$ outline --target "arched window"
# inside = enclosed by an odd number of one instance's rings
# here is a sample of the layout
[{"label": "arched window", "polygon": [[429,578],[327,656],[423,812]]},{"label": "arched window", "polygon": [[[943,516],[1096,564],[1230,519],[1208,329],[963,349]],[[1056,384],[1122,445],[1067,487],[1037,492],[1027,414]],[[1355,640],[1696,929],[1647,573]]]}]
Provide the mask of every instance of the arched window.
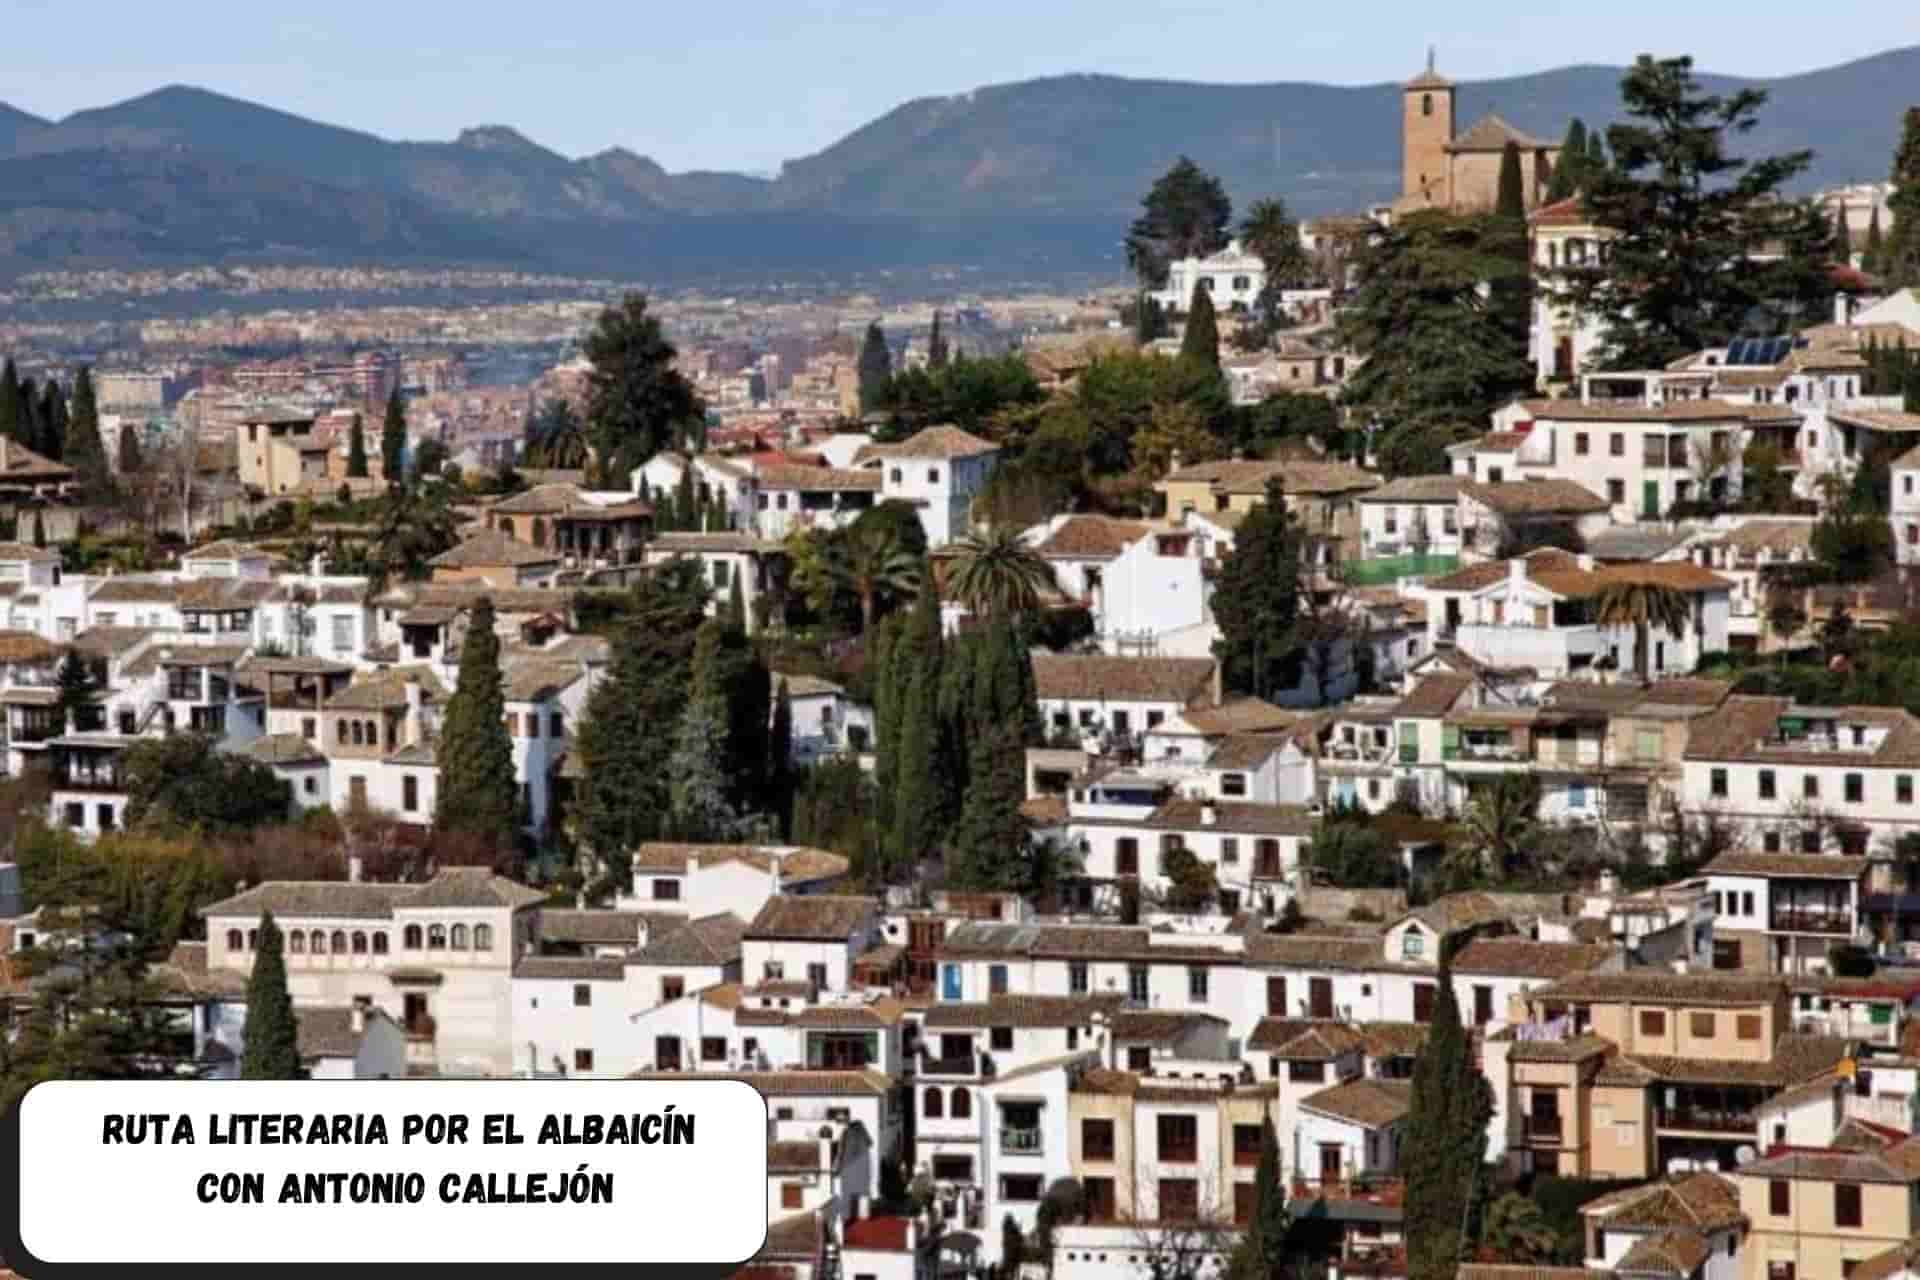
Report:
[{"label": "arched window", "polygon": [[257,950],[258,946],[258,929],[254,928],[247,931],[246,940],[248,950]]},{"label": "arched window", "polygon": [[226,941],[227,948],[231,951],[238,951],[244,949],[244,938],[240,930],[236,929],[227,930]]},{"label": "arched window", "polygon": [[923,1113],[925,1118],[944,1118],[944,1097],[939,1087],[930,1087],[925,1091]]},{"label": "arched window", "polygon": [[346,745],[348,741],[348,722],[343,720],[336,723],[338,745]]},{"label": "arched window", "polygon": [[362,722],[351,722],[351,736],[353,745],[364,745],[364,731]]},{"label": "arched window", "polygon": [[331,951],[336,954],[348,954],[348,937],[344,931],[334,931],[331,936]]},{"label": "arched window", "polygon": [[969,1119],[971,1115],[971,1098],[969,1090],[963,1087],[955,1087],[952,1091],[950,1110],[951,1118],[960,1119]]},{"label": "arched window", "polygon": [[420,950],[422,945],[422,930],[420,925],[410,924],[403,930],[403,946],[409,950]]},{"label": "arched window", "polygon": [[481,924],[474,926],[473,937],[473,946],[475,951],[483,952],[491,951],[493,945],[492,938],[492,930],[490,925]]},{"label": "arched window", "polygon": [[1429,118],[1433,113],[1433,95],[1429,93],[1423,95],[1422,102],[1422,115]]},{"label": "arched window", "polygon": [[312,930],[310,937],[310,951],[314,954],[323,954],[327,953],[326,936],[322,931]]},{"label": "arched window", "polygon": [[287,939],[287,949],[290,954],[299,954],[305,952],[305,936],[301,930],[290,930]]},{"label": "arched window", "polygon": [[439,924],[433,924],[428,927],[427,942],[427,949],[431,951],[440,950],[445,950],[447,946],[447,933],[446,926]]},{"label": "arched window", "polygon": [[383,931],[372,934],[372,953],[376,955],[383,955],[388,954],[389,948],[388,934]]},{"label": "arched window", "polygon": [[368,954],[368,937],[366,933],[357,931],[352,936],[352,953],[358,955]]},{"label": "arched window", "polygon": [[463,951],[468,950],[468,926],[456,923],[451,928],[451,935],[450,946],[452,950]]}]

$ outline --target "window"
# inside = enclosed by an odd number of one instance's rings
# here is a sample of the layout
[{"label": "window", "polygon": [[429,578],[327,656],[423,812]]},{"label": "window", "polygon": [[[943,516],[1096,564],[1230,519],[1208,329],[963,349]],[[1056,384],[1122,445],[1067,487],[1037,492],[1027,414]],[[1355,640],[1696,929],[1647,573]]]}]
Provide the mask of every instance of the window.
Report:
[{"label": "window", "polygon": [[898,485],[903,484],[903,469],[897,467],[890,469],[889,479],[891,484]]},{"label": "window", "polygon": [[314,741],[317,731],[315,717],[304,717],[301,722],[301,733],[303,738],[308,741]]},{"label": "window", "polygon": [[661,1003],[666,1003],[680,999],[684,996],[684,979],[678,976],[663,977],[660,984]]},{"label": "window", "polygon": [[573,1007],[591,1007],[592,1001],[592,992],[590,984],[581,983],[573,985]]},{"label": "window", "polygon": [[477,952],[487,952],[492,950],[492,929],[490,925],[481,924],[473,927],[473,949]]},{"label": "window", "polygon": [[727,1055],[727,1043],[724,1037],[717,1037],[710,1036],[701,1038],[701,1061],[706,1062],[725,1062]]},{"label": "window", "polygon": [[969,1155],[934,1155],[932,1162],[932,1171],[935,1182],[964,1183],[971,1183],[973,1179],[973,1158]]},{"label": "window", "polygon": [[1693,1012],[1689,1016],[1691,1036],[1700,1039],[1711,1039],[1716,1033],[1716,1018],[1712,1012]]},{"label": "window", "polygon": [[1736,1034],[1738,1039],[1744,1041],[1757,1041],[1762,1038],[1763,1018],[1759,1015],[1744,1014],[1736,1016]]},{"label": "window", "polygon": [[956,1087],[952,1090],[950,1111],[953,1118],[958,1119],[971,1119],[971,1096],[969,1090],[963,1087]]},{"label": "window", "polygon": [[807,970],[809,983],[817,990],[826,990],[829,984],[828,967],[823,963],[810,963]]},{"label": "window", "polygon": [[804,1208],[804,1186],[799,1183],[788,1182],[781,1185],[782,1209],[797,1210]]},{"label": "window", "polygon": [[1114,1157],[1114,1122],[1110,1119],[1090,1119],[1082,1119],[1082,1146],[1081,1155],[1083,1160],[1111,1161]]},{"label": "window", "polygon": [[1137,876],[1139,868],[1139,853],[1137,837],[1121,837],[1116,840],[1116,874],[1120,876]]},{"label": "window", "polygon": [[418,925],[407,925],[403,931],[403,946],[409,950],[420,950],[422,945],[422,928]]},{"label": "window", "polygon": [[1006,965],[991,965],[989,969],[989,994],[994,995],[1006,994],[1008,990],[1008,970]]},{"label": "window", "polygon": [[381,931],[373,934],[371,940],[373,955],[385,955],[389,953],[389,940],[387,932]]},{"label": "window", "polygon": [[1816,774],[1808,773],[1803,779],[1803,794],[1806,799],[1817,799],[1820,794],[1819,779]]},{"label": "window", "polygon": [[1288,1080],[1297,1083],[1320,1083],[1325,1081],[1327,1065],[1324,1061],[1294,1060],[1288,1062]]},{"label": "window", "polygon": [[1009,1026],[998,1026],[990,1029],[989,1040],[990,1048],[995,1051],[1004,1052],[1012,1051],[1014,1044],[1013,1028]]},{"label": "window", "polygon": [[1897,803],[1903,805],[1912,805],[1914,798],[1914,789],[1913,776],[1909,774],[1902,774],[1895,777],[1895,798]]},{"label": "window", "polygon": [[1864,800],[1864,775],[1859,773],[1849,773],[1844,776],[1844,794],[1845,802],[1851,804],[1861,804]]},{"label": "window", "polygon": [[1641,1035],[1651,1037],[1663,1037],[1666,1033],[1666,1016],[1663,1010],[1641,1010],[1639,1017],[1639,1030]]},{"label": "window", "polygon": [[591,1072],[594,1068],[594,1057],[592,1049],[575,1049],[574,1054],[574,1070],[582,1072]]},{"label": "window", "polygon": [[1129,998],[1136,1001],[1145,1002],[1149,997],[1149,988],[1148,967],[1141,965],[1130,965],[1128,969],[1128,986]]},{"label": "window", "polygon": [[446,926],[439,924],[433,924],[428,927],[427,936],[427,949],[431,951],[445,950],[447,946],[447,933]]},{"label": "window", "polygon": [[1403,932],[1402,947],[1403,959],[1420,959],[1424,954],[1425,935],[1420,929],[1410,927]]},{"label": "window", "polygon": [[1834,1224],[1839,1227],[1859,1227],[1862,1223],[1861,1198],[1861,1186],[1854,1183],[1837,1183],[1834,1187]]},{"label": "window", "polygon": [[351,615],[336,615],[331,619],[332,647],[336,652],[350,652],[354,644],[354,620]]},{"label": "window", "polygon": [[456,924],[451,927],[450,949],[458,951],[466,951],[468,947],[468,926],[464,924]]},{"label": "window", "polygon": [[1130,1046],[1127,1051],[1127,1070],[1136,1074],[1152,1074],[1152,1055],[1151,1048],[1146,1046]]},{"label": "window", "polygon": [[927,479],[929,483],[938,484],[941,478],[941,471],[937,468],[929,468],[927,472]]},{"label": "window", "polygon": [[351,944],[353,954],[360,955],[368,954],[368,935],[363,932],[356,932],[352,935]]},{"label": "window", "polygon": [[1725,798],[1728,794],[1728,774],[1724,768],[1713,768],[1710,773],[1710,794],[1716,798]]},{"label": "window", "polygon": [[1193,1221],[1198,1218],[1198,1180],[1183,1178],[1163,1178],[1158,1180],[1160,1220],[1170,1222]]},{"label": "window", "polygon": [[1221,796],[1230,798],[1243,797],[1247,794],[1247,784],[1246,775],[1242,773],[1223,773],[1221,777]]},{"label": "window", "polygon": [[1574,436],[1574,455],[1583,457],[1588,455],[1590,441],[1588,433],[1578,431]]},{"label": "window", "polygon": [[1613,433],[1610,435],[1609,448],[1610,457],[1625,457],[1625,436],[1621,433]]},{"label": "window", "polygon": [[310,934],[310,949],[313,954],[327,954],[326,936],[322,931],[314,930]]},{"label": "window", "polygon": [[1757,781],[1758,795],[1761,800],[1772,800],[1776,798],[1776,779],[1774,771],[1769,769],[1759,770]]},{"label": "window", "polygon": [[1197,1144],[1198,1122],[1195,1115],[1164,1114],[1157,1117],[1157,1147],[1159,1160],[1164,1163],[1193,1163],[1197,1158]]},{"label": "window", "polygon": [[1043,1178],[1039,1175],[1004,1175],[1001,1179],[1002,1200],[1013,1202],[1035,1202],[1041,1198],[1042,1184]]},{"label": "window", "polygon": [[1769,1212],[1772,1217],[1787,1217],[1790,1212],[1790,1183],[1785,1180],[1771,1180],[1769,1184]]},{"label": "window", "polygon": [[1189,998],[1192,1003],[1207,1003],[1209,988],[1209,971],[1203,966],[1191,966],[1188,971]]},{"label": "window", "polygon": [[1235,1124],[1233,1128],[1233,1157],[1235,1166],[1252,1167],[1258,1164],[1262,1147],[1262,1125]]},{"label": "window", "polygon": [[677,901],[680,897],[680,882],[676,879],[657,879],[652,881],[652,896],[655,901]]},{"label": "window", "polygon": [[1090,977],[1088,963],[1081,961],[1070,962],[1068,971],[1070,994],[1088,994],[1090,988]]},{"label": "window", "polygon": [[410,773],[402,777],[402,809],[406,812],[416,812],[419,806],[418,785],[417,778]]},{"label": "window", "polygon": [[1238,840],[1230,837],[1221,839],[1220,846],[1220,858],[1222,865],[1237,865],[1239,861]]},{"label": "window", "polygon": [[302,930],[295,929],[290,931],[287,936],[287,950],[293,954],[299,954],[305,952],[305,936]]},{"label": "window", "polygon": [[937,1087],[928,1087],[925,1092],[923,1099],[923,1118],[944,1118],[944,1095],[941,1089]]},{"label": "window", "polygon": [[1802,832],[1801,839],[1802,852],[1810,854],[1817,854],[1822,852],[1823,845],[1822,834],[1816,826]]},{"label": "window", "polygon": [[1624,480],[1617,478],[1607,480],[1608,500],[1611,505],[1623,505],[1626,500]]}]

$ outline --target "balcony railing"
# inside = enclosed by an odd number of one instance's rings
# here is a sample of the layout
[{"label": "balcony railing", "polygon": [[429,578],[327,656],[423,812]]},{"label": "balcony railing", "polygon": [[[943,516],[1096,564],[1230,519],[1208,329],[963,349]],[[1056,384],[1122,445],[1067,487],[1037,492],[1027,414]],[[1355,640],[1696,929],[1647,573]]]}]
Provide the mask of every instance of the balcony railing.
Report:
[{"label": "balcony railing", "polygon": [[1773,910],[1768,927],[1773,931],[1825,933],[1843,935],[1850,934],[1854,927],[1850,912],[1786,908]]},{"label": "balcony railing", "polygon": [[1037,1155],[1042,1153],[1042,1132],[1038,1129],[1026,1129],[1006,1128],[1001,1130],[1000,1147],[1003,1154],[1029,1155]]},{"label": "balcony railing", "polygon": [[52,790],[98,794],[117,794],[126,791],[125,781],[117,775],[65,774],[56,773],[52,778]]},{"label": "balcony railing", "polygon": [[1655,1127],[1662,1129],[1734,1134],[1753,1134],[1756,1130],[1756,1120],[1753,1112],[1734,1109],[1703,1107],[1655,1108]]},{"label": "balcony railing", "polygon": [[1562,1144],[1564,1128],[1563,1120],[1560,1116],[1546,1117],[1522,1116],[1522,1131],[1523,1141],[1529,1145],[1556,1146]]}]

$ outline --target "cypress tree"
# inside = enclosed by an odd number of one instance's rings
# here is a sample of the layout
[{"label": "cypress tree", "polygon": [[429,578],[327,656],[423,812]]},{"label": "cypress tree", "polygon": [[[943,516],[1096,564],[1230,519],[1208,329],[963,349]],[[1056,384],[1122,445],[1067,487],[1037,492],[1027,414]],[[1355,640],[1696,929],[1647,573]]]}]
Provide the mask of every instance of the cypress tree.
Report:
[{"label": "cypress tree", "polygon": [[891,377],[891,355],[883,332],[877,320],[868,325],[858,357],[857,371],[860,409],[862,413],[872,412],[882,405]]},{"label": "cypress tree", "polygon": [[36,507],[33,518],[32,527],[32,543],[35,548],[43,549],[47,547],[48,543],[42,511]]},{"label": "cypress tree", "polygon": [[1594,129],[1589,132],[1587,143],[1587,151],[1580,175],[1583,182],[1590,182],[1595,175],[1609,168],[1610,164],[1606,142],[1602,130]]},{"label": "cypress tree", "polygon": [[440,773],[436,824],[444,830],[470,832],[504,846],[515,838],[518,793],[510,740],[504,721],[504,697],[494,608],[489,597],[482,596],[474,603],[463,643],[456,689],[446,708],[436,758]]},{"label": "cypress tree", "polygon": [[41,402],[37,420],[38,437],[33,447],[41,456],[54,461],[64,461],[67,445],[67,413],[65,399],[55,381],[49,378],[41,389]]},{"label": "cypress tree", "polygon": [[947,852],[948,881],[963,888],[985,891],[1008,891],[1022,888],[1029,862],[1030,824],[1021,807],[1025,797],[1025,756],[1017,723],[1002,723],[972,739],[965,797]]},{"label": "cypress tree", "polygon": [[56,673],[58,695],[59,723],[62,732],[83,732],[83,713],[94,704],[96,685],[88,666],[75,649],[69,648],[58,667]]},{"label": "cypress tree", "polygon": [[866,656],[875,701],[875,809],[876,829],[882,833],[890,832],[892,826],[893,796],[901,731],[902,691],[896,678],[893,657],[905,620],[896,615],[883,620],[871,635]]},{"label": "cypress tree", "polygon": [[1920,106],[1907,108],[1890,175],[1892,189],[1886,201],[1894,222],[1880,255],[1882,270],[1891,286],[1898,288],[1920,285]]},{"label": "cypress tree", "polygon": [[892,656],[899,742],[895,763],[894,796],[888,866],[894,874],[906,874],[939,849],[943,831],[951,816],[951,774],[942,768],[942,726],[938,708],[945,653],[931,567],[924,565],[921,580],[924,584]]},{"label": "cypress tree", "polygon": [[121,427],[117,443],[117,472],[122,476],[136,475],[142,468],[143,462],[137,434],[131,424],[126,424]]},{"label": "cypress tree", "polygon": [[1576,117],[1569,124],[1549,181],[1547,199],[1552,202],[1568,198],[1579,192],[1588,143],[1588,134],[1584,122]]},{"label": "cypress tree", "polygon": [[25,433],[25,416],[22,403],[20,380],[13,359],[8,356],[0,370],[0,435],[17,443],[27,443]]},{"label": "cypress tree", "polygon": [[1498,217],[1524,221],[1526,207],[1524,185],[1520,155],[1517,144],[1509,139],[1503,149],[1499,174],[1495,212]]},{"label": "cypress tree", "polygon": [[731,578],[726,617],[727,625],[743,632],[747,626],[747,618],[740,575],[736,574]]},{"label": "cypress tree", "polygon": [[778,681],[769,737],[766,771],[772,813],[780,840],[785,841],[793,839],[793,829],[796,775],[792,757],[793,713],[788,682],[783,678]]},{"label": "cypress tree", "polygon": [[1217,369],[1219,365],[1219,338],[1216,312],[1209,292],[1196,284],[1181,347],[1182,356],[1203,360]]},{"label": "cypress tree", "polygon": [[77,374],[70,404],[71,419],[64,432],[64,461],[75,469],[83,493],[96,496],[111,490],[112,478],[101,433],[98,410],[89,367],[83,366]]},{"label": "cypress tree", "polygon": [[369,474],[369,461],[367,453],[363,421],[361,415],[356,412],[350,430],[347,472],[349,478],[367,478]]},{"label": "cypress tree", "polygon": [[1451,978],[1452,940],[1443,938],[1436,981],[1437,995],[1427,1046],[1416,1060],[1410,1108],[1401,1153],[1401,1166],[1406,1182],[1405,1229],[1409,1280],[1452,1280],[1466,1247],[1465,1225],[1486,1150],[1486,1129],[1492,1113],[1491,1091],[1483,1074],[1474,1066],[1470,1038],[1461,1024]]},{"label": "cypress tree", "polygon": [[1834,240],[1836,260],[1842,264],[1851,264],[1852,258],[1851,235],[1848,224],[1844,201],[1840,201],[1836,208]]},{"label": "cypress tree", "polygon": [[288,987],[281,932],[269,910],[262,915],[258,927],[254,962],[247,989],[247,1017],[243,1035],[241,1078],[248,1080],[296,1080],[303,1077],[297,1046],[297,1024]]},{"label": "cypress tree", "polygon": [[724,625],[711,620],[698,629],[692,663],[690,696],[676,731],[673,751],[667,762],[669,801],[667,834],[675,839],[695,843],[734,840],[743,834],[743,826],[727,795],[727,775],[723,765],[729,740],[721,649]]},{"label": "cypress tree", "polygon": [[1870,273],[1879,273],[1884,246],[1879,207],[1876,203],[1872,206],[1863,255],[1862,269]]},{"label": "cypress tree", "polygon": [[1245,1238],[1245,1252],[1251,1265],[1239,1271],[1247,1280],[1276,1280],[1289,1272],[1288,1239],[1292,1224],[1286,1192],[1281,1180],[1279,1143],[1272,1119],[1269,1114],[1263,1121],[1261,1150],[1255,1176],[1253,1216]]},{"label": "cypress tree", "polygon": [[406,446],[407,427],[405,409],[397,386],[390,393],[385,409],[381,444],[383,461],[383,473],[386,483],[391,486],[401,483],[403,476],[403,462]]},{"label": "cypress tree", "polygon": [[928,344],[928,364],[931,369],[940,369],[948,366],[950,354],[947,341],[942,332],[942,322],[941,313],[937,308],[934,313]]}]

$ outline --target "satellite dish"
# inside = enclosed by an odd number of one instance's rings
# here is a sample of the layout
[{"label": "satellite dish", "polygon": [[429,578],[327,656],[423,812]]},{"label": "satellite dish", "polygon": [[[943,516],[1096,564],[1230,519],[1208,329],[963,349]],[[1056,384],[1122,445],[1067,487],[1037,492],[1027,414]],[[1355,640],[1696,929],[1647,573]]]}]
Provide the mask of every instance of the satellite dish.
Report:
[{"label": "satellite dish", "polygon": [[1744,1166],[1757,1158],[1757,1150],[1750,1144],[1741,1144],[1736,1151],[1736,1167]]}]

